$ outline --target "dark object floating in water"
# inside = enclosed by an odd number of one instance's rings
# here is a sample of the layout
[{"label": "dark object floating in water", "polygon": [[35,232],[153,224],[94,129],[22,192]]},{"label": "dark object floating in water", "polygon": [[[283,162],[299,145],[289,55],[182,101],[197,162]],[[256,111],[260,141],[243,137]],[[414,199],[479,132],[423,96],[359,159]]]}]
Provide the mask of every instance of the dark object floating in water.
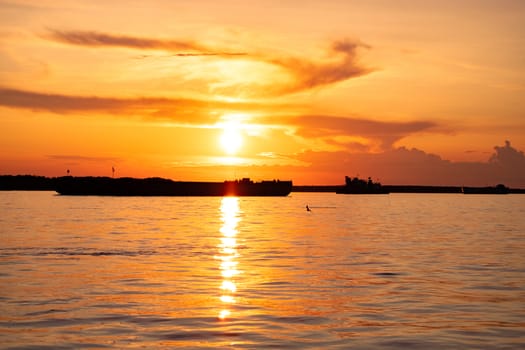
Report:
[{"label": "dark object floating in water", "polygon": [[389,192],[387,189],[383,188],[379,182],[373,182],[369,176],[368,181],[360,179],[356,177],[352,178],[345,176],[345,185],[340,187],[336,192],[338,194],[388,194]]},{"label": "dark object floating in water", "polygon": [[176,181],[160,178],[148,178],[144,179],[126,178],[92,177],[78,177],[66,176],[57,178],[55,189],[60,195],[87,195],[110,196],[286,196],[292,191],[292,181],[281,181],[277,180],[269,181],[254,182],[247,178],[241,180],[218,182],[192,182]]},{"label": "dark object floating in water", "polygon": [[462,193],[467,194],[508,194],[511,190],[503,184],[499,184],[494,187],[462,187]]},{"label": "dark object floating in water", "polygon": [[377,273],[373,273],[373,275],[383,277],[390,277],[399,276],[400,274],[401,273],[391,272],[375,272]]}]

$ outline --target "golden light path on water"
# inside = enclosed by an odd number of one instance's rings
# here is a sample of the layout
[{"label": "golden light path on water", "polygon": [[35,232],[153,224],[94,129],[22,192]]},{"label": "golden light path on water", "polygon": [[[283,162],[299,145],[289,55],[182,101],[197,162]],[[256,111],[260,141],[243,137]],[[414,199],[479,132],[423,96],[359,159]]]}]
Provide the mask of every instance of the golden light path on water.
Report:
[{"label": "golden light path on water", "polygon": [[221,217],[222,225],[220,229],[220,243],[218,244],[219,252],[217,258],[220,262],[220,268],[222,279],[222,283],[220,287],[221,293],[220,299],[222,303],[222,307],[219,313],[219,319],[226,319],[231,313],[230,307],[235,301],[235,294],[236,290],[235,277],[240,273],[237,269],[237,263],[236,258],[238,257],[236,236],[238,232],[237,227],[240,220],[239,215],[239,202],[237,197],[224,197],[221,202]]}]

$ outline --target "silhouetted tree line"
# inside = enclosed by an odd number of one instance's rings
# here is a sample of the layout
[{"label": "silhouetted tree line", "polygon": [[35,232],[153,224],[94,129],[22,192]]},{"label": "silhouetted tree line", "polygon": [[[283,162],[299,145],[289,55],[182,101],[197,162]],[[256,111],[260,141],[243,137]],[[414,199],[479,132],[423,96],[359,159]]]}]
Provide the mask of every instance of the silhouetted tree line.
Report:
[{"label": "silhouetted tree line", "polygon": [[47,190],[52,191],[55,189],[56,183],[57,178],[53,177],[52,178],[43,176],[27,175],[0,175],[0,190],[21,190],[34,191]]}]

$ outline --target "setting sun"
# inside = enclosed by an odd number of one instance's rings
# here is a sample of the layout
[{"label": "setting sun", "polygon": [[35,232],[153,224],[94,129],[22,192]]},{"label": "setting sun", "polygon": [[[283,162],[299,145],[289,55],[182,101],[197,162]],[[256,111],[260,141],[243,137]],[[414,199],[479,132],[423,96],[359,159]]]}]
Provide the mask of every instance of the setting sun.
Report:
[{"label": "setting sun", "polygon": [[223,149],[227,154],[232,155],[237,153],[240,149],[242,145],[243,141],[242,134],[237,125],[228,124],[224,126],[223,132],[220,138],[220,143]]}]

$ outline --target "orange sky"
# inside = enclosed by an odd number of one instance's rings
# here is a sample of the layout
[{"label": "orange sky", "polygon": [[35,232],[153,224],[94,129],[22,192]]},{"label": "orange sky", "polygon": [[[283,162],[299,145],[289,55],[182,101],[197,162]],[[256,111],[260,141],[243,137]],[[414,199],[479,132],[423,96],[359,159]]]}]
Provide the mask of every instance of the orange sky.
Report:
[{"label": "orange sky", "polygon": [[492,185],[501,182],[513,187],[525,187],[525,24],[525,2],[506,0],[433,1],[401,0],[354,1],[350,0],[182,1],[35,1],[0,0],[0,174],[65,175],[67,168],[74,175],[110,175],[113,166],[117,176],[149,177],[158,176],[183,180],[222,180],[243,177],[258,179],[292,179],[297,184],[340,184],[346,175],[374,178],[386,184]]}]

